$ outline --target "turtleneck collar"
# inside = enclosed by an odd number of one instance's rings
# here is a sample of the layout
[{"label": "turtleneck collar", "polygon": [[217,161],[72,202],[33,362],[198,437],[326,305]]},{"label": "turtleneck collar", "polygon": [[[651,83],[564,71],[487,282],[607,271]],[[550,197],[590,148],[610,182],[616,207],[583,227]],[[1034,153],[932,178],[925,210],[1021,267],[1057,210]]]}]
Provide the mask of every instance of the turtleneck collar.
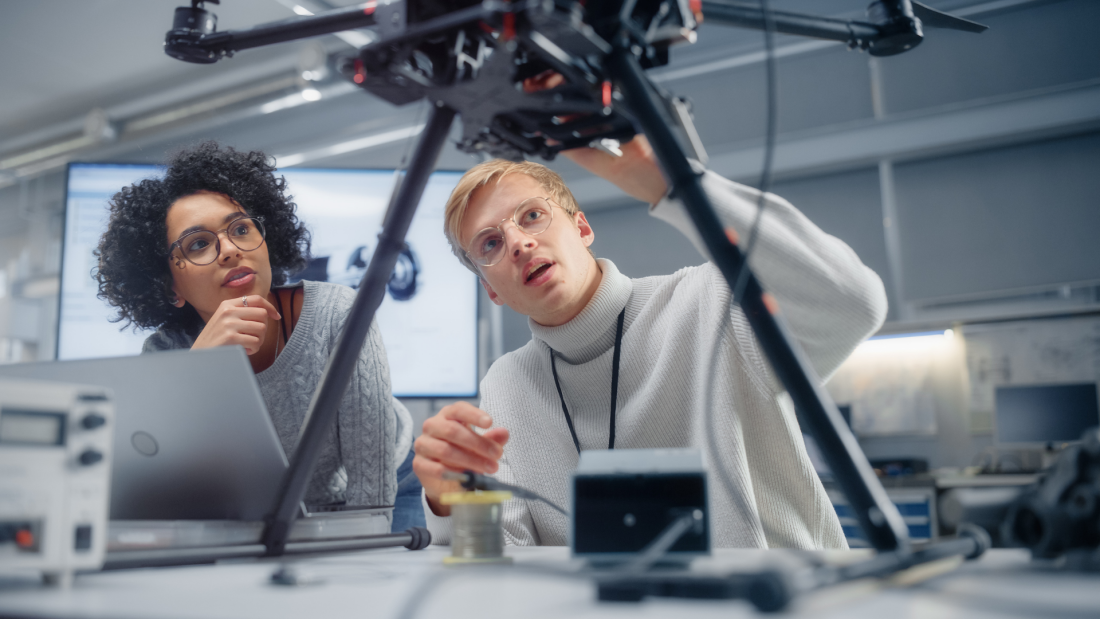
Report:
[{"label": "turtleneck collar", "polygon": [[582,311],[570,321],[560,326],[548,327],[539,324],[529,318],[529,324],[534,338],[542,341],[559,354],[567,363],[584,363],[598,356],[614,345],[616,320],[620,312],[625,308],[633,290],[632,280],[619,272],[611,261],[604,259],[596,259],[602,273],[602,280],[596,292]]}]

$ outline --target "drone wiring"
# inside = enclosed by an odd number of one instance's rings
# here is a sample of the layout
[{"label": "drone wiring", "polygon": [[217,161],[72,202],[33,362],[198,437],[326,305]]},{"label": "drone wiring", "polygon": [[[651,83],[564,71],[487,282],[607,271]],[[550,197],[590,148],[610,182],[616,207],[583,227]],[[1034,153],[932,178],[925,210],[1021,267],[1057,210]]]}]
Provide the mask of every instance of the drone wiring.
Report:
[{"label": "drone wiring", "polygon": [[[768,0],[758,0],[764,19],[764,28],[766,96],[766,121],[764,159],[759,182],[760,193],[757,203],[757,208],[747,241],[742,265],[737,274],[736,283],[731,290],[730,310],[739,305],[751,272],[748,265],[758,234],[760,224],[766,208],[766,196],[771,180],[778,113],[776,79],[776,60],[774,50],[774,26]],[[740,511],[745,514],[751,514],[755,511],[738,490],[730,472],[718,456],[722,447],[716,443],[717,423],[713,409],[713,387],[716,381],[716,370],[723,342],[730,333],[731,321],[728,311],[721,324],[719,333],[712,345],[710,357],[704,380],[704,424],[708,450],[714,459],[710,466],[717,474],[730,496],[741,500]]]},{"label": "drone wiring", "polygon": [[746,243],[742,268],[738,272],[733,292],[733,301],[739,303],[743,295],[750,271],[749,260],[755,247],[761,222],[767,205],[766,196],[771,184],[777,128],[778,112],[777,71],[774,40],[775,26],[768,0],[758,0],[763,15],[764,29],[766,88],[766,122],[763,165],[758,185],[760,193],[757,203],[757,210]]}]

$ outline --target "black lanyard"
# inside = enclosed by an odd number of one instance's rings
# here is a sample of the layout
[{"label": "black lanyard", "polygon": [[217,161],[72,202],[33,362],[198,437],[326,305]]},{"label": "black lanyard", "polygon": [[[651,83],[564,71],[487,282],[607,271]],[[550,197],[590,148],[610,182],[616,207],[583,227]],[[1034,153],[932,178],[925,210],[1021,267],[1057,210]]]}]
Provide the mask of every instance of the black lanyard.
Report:
[{"label": "black lanyard", "polygon": [[[608,449],[614,449],[615,441],[615,423],[619,370],[622,337],[625,315],[625,307],[618,317],[615,345],[613,357],[610,416],[609,442]],[[551,363],[552,371],[566,421],[578,454],[581,450],[573,422],[567,408],[562,392],[556,369],[555,354],[551,348]]]}]

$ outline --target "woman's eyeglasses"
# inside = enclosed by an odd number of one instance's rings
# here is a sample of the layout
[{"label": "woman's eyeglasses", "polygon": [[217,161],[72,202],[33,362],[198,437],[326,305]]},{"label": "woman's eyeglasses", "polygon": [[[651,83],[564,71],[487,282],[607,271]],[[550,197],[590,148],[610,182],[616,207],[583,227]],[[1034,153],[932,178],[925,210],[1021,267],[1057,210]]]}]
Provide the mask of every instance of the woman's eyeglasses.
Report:
[{"label": "woman's eyeglasses", "polygon": [[220,234],[225,233],[227,240],[242,251],[251,251],[256,249],[265,241],[265,231],[262,224],[262,219],[258,217],[243,216],[231,221],[224,230],[214,232],[203,230],[196,230],[183,235],[171,245],[168,254],[169,258],[177,247],[183,258],[197,266],[203,266],[215,262],[220,254]]}]

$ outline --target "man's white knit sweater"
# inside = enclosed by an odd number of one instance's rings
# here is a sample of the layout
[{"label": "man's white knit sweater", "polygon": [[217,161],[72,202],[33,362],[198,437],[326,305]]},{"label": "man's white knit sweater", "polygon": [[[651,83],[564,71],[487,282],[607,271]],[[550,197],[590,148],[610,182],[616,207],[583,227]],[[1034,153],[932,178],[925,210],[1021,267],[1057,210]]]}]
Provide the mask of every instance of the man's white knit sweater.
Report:
[{"label": "man's white knit sweater", "polygon": [[[693,447],[701,450],[710,472],[712,540],[716,547],[845,548],[846,544],[838,519],[808,458],[790,399],[782,390],[740,309],[730,305],[730,290],[716,267],[709,263],[664,276],[631,279],[621,274],[609,260],[598,260],[603,275],[598,290],[582,312],[563,326],[545,327],[531,321],[532,341],[496,361],[481,384],[481,407],[511,433],[496,478],[535,491],[561,506],[570,504],[570,478],[579,457],[565,419],[551,369],[551,348],[555,353],[559,380],[582,450],[608,448],[612,363],[617,317],[625,307],[616,421],[616,449]],[[763,286],[774,295],[790,330],[821,377],[828,377],[863,339],[881,326],[887,303],[881,280],[842,241],[823,232],[785,201],[770,194],[751,263]],[[506,541],[520,545],[567,545],[569,519],[542,503],[515,499],[505,503],[503,517]],[[722,220],[746,238],[757,208],[758,192],[708,172],[703,183]],[[651,214],[674,226],[704,250],[679,201],[666,198],[651,208]],[[450,543],[450,519],[437,517],[425,508],[434,543]],[[712,428],[706,425],[704,389],[712,389]],[[714,467],[723,467],[733,479],[735,492],[720,482]],[[717,451],[710,451],[707,433],[714,433]]]}]

